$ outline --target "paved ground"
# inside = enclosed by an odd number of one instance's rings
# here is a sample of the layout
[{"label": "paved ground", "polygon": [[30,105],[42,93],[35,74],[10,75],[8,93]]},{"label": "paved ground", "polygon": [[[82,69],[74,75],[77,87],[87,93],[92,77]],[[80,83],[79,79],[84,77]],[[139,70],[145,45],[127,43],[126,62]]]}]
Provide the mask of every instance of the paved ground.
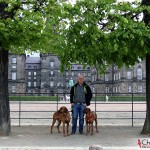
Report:
[{"label": "paved ground", "polygon": [[[99,133],[94,133],[94,135],[84,135],[86,134],[81,135],[78,133],[74,134],[76,135],[71,135],[67,137],[63,137],[62,133],[57,133],[56,128],[55,126],[53,135],[49,133],[49,126],[20,126],[22,127],[16,126],[12,126],[12,131],[10,136],[4,137],[0,137],[0,149],[3,150],[9,150],[7,149],[14,150],[88,150],[89,146],[95,144],[100,145],[102,146],[104,150],[136,150],[140,149],[138,144],[138,140],[139,138],[141,142],[142,140],[143,139],[148,139],[149,137],[150,136],[142,135],[140,133],[142,129],[142,126],[133,127],[129,126],[99,126]],[[143,149],[147,150],[147,147]]]}]

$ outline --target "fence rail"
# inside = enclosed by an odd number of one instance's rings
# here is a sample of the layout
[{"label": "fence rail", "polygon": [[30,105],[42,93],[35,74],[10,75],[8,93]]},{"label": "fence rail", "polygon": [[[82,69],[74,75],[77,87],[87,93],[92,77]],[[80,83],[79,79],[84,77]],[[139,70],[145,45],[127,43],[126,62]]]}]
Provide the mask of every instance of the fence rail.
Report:
[{"label": "fence rail", "polygon": [[[116,95],[111,94],[107,95],[103,93],[93,93],[94,97],[92,99],[91,103],[90,108],[97,113],[98,119],[99,124],[125,124],[130,125],[133,127],[134,125],[138,125],[144,123],[144,121],[146,114],[146,95],[142,93],[143,94],[135,93],[131,93],[129,96],[129,93],[118,94],[118,97],[116,93],[114,94]],[[70,104],[69,99],[66,99],[65,95],[70,95],[67,93],[68,94],[60,93],[56,93],[52,95],[45,93],[41,93],[23,94],[25,93],[15,94],[11,93],[9,98],[10,100],[10,113],[12,124],[18,125],[20,126],[26,124],[34,125],[35,124],[51,124],[52,118],[53,113],[57,110],[63,105],[67,107],[70,111]]]}]

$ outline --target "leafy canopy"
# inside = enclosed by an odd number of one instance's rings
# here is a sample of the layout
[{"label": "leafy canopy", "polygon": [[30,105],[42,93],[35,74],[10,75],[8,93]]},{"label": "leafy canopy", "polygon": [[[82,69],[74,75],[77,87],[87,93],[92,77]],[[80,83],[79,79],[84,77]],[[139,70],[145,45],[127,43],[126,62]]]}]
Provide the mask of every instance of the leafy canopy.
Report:
[{"label": "leafy canopy", "polygon": [[37,51],[37,50],[41,51],[46,52],[50,51],[54,53],[57,51],[57,42],[59,37],[55,32],[55,24],[58,24],[58,18],[60,11],[60,5],[54,0],[0,0],[0,47],[6,50],[11,50],[11,52],[16,53],[24,53],[25,50]]},{"label": "leafy canopy", "polygon": [[118,2],[115,0],[77,0],[74,5],[68,4],[64,2],[63,9],[61,15],[60,30],[61,36],[64,36],[65,41],[64,39],[61,56],[62,71],[65,67],[69,67],[69,63],[74,62],[86,65],[87,63],[91,66],[95,65],[98,69],[102,70],[105,68],[105,64],[114,64],[120,67],[125,64],[126,66],[133,65],[138,62],[138,58],[145,59],[146,54],[150,52],[150,33],[149,26],[145,26],[145,25],[142,19],[144,9],[150,13],[150,8],[145,6],[141,6],[141,3],[135,2],[130,3],[128,2]]},{"label": "leafy canopy", "polygon": [[60,56],[61,66],[62,72],[65,68],[69,68],[71,63],[77,63],[85,65],[95,66],[98,69],[102,70],[105,68],[105,64],[114,64],[120,67],[124,65],[134,65],[134,63],[138,61],[138,58],[145,59],[146,54],[148,54],[150,50],[150,34],[149,25],[145,25],[142,19],[142,11],[150,13],[150,8],[145,6],[141,6],[141,4],[137,2],[117,2],[117,0],[77,0],[73,5],[66,0],[10,0],[0,0],[0,47],[6,50],[10,50],[14,53],[22,53],[28,49],[32,51],[39,51],[43,53],[53,53]]}]

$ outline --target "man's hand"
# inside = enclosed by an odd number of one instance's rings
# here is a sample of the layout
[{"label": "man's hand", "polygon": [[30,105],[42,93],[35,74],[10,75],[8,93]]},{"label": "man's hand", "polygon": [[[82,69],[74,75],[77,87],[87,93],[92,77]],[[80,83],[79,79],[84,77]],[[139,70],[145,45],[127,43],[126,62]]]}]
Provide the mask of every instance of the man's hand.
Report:
[{"label": "man's hand", "polygon": [[84,106],[87,107],[87,105],[88,104],[84,103]]},{"label": "man's hand", "polygon": [[74,106],[74,103],[71,103],[71,106]]}]

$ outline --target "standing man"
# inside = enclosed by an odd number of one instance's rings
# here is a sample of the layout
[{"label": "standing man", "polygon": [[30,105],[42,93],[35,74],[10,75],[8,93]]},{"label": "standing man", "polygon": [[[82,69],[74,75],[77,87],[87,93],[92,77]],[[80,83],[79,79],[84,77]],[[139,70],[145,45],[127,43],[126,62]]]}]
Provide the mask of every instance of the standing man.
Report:
[{"label": "standing man", "polygon": [[70,101],[73,113],[73,119],[72,130],[71,134],[75,134],[76,133],[77,125],[77,121],[79,115],[79,133],[82,134],[83,134],[84,117],[84,110],[88,105],[89,107],[92,96],[92,92],[90,88],[84,81],[84,77],[83,75],[79,75],[77,79],[78,82],[71,88],[70,93]]}]

